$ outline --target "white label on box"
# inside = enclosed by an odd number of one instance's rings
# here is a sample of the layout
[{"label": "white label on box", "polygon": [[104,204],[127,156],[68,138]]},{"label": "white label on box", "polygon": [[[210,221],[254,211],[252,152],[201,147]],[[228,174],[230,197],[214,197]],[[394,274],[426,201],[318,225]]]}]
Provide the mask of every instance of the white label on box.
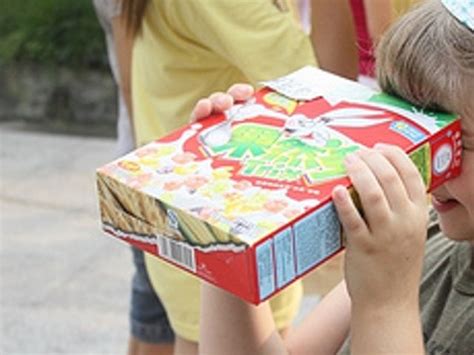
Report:
[{"label": "white label on box", "polygon": [[158,254],[163,258],[174,262],[179,265],[184,267],[189,270],[196,272],[196,268],[195,253],[194,249],[185,243],[158,235],[157,236]]},{"label": "white label on box", "polygon": [[433,164],[433,170],[436,175],[440,175],[446,172],[450,166],[452,162],[453,158],[453,150],[450,144],[444,144],[434,153]]},{"label": "white label on box", "polygon": [[296,100],[312,100],[318,97],[323,97],[333,105],[343,100],[367,100],[377,92],[358,83],[323,71],[312,66],[306,66],[286,76],[273,80],[262,82],[265,86],[269,87],[287,97]]}]

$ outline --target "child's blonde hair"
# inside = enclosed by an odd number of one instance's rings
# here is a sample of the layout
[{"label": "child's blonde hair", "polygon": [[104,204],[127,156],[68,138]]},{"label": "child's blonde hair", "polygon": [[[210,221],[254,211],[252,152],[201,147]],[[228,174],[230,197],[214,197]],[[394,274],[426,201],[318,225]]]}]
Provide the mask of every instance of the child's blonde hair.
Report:
[{"label": "child's blonde hair", "polygon": [[424,108],[448,111],[463,115],[474,115],[474,32],[460,22],[446,10],[439,0],[429,0],[422,3],[404,16],[388,30],[379,43],[376,54],[377,62],[377,79],[382,90],[400,97]]}]

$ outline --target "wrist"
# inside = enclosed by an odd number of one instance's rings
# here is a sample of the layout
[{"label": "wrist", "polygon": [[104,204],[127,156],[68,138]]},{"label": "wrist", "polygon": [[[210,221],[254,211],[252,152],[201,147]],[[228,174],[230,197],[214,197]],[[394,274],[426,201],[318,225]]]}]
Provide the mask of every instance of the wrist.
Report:
[{"label": "wrist", "polygon": [[352,339],[351,350],[353,354],[365,354],[369,352],[376,353],[399,353],[424,354],[421,321],[418,302],[406,302],[408,303],[388,304],[381,306],[366,305],[353,307],[351,323],[351,337]]},{"label": "wrist", "polygon": [[419,283],[413,283],[412,287],[406,283],[404,287],[399,286],[395,287],[389,284],[382,290],[380,288],[372,288],[363,292],[354,292],[354,294],[350,293],[351,296],[352,306],[354,310],[367,311],[398,311],[401,309],[407,309],[419,308]]},{"label": "wrist", "polygon": [[396,314],[399,312],[404,312],[408,311],[413,312],[419,312],[419,296],[418,291],[414,293],[401,296],[392,295],[391,297],[378,299],[372,298],[367,298],[361,301],[352,300],[352,313],[368,314],[366,315],[373,314],[374,316],[386,314]]}]

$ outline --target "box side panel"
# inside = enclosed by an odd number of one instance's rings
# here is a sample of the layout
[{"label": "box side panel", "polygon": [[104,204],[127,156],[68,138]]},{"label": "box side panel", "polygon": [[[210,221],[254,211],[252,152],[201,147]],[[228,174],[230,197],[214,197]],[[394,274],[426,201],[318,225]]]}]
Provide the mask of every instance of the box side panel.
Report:
[{"label": "box side panel", "polygon": [[97,178],[100,211],[104,231],[147,252],[151,253],[172,264],[182,269],[192,273],[249,301],[255,303],[255,296],[252,289],[252,279],[250,275],[248,258],[249,248],[226,233],[178,209],[172,208],[117,181],[99,172]]},{"label": "box side panel", "polygon": [[336,254],[343,249],[341,229],[333,203],[329,202],[299,218],[296,222],[255,246],[256,285],[260,302],[270,297],[280,291]]},{"label": "box side panel", "polygon": [[460,173],[461,159],[461,143],[460,124],[458,120],[451,124],[440,131],[409,152],[410,157],[417,167],[424,181],[428,191],[430,191],[451,178],[456,176]]}]

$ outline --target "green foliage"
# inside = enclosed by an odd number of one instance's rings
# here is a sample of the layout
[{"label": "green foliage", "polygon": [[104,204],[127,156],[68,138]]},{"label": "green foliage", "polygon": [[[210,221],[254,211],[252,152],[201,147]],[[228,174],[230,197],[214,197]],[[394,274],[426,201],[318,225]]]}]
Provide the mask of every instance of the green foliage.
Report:
[{"label": "green foliage", "polygon": [[0,0],[0,63],[25,62],[30,62],[55,66],[58,65],[72,67],[105,67],[107,62],[103,34],[94,11],[91,0]]}]

